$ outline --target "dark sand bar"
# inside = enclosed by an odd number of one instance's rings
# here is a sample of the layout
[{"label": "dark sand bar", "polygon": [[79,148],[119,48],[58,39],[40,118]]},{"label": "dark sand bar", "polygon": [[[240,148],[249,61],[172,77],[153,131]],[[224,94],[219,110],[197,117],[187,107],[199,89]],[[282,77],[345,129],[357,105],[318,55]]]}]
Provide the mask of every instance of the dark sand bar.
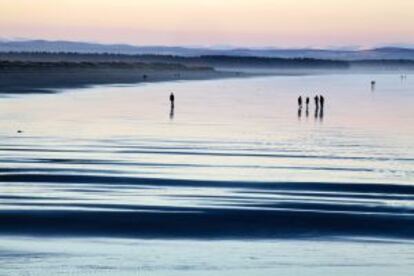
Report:
[{"label": "dark sand bar", "polygon": [[179,64],[145,63],[101,62],[42,62],[4,61],[0,61],[0,93],[49,93],[54,92],[58,89],[83,87],[93,85],[116,84],[129,84],[145,82],[173,81],[178,80],[199,80],[219,78],[235,77],[247,74],[232,72],[226,72],[218,71],[211,67],[193,66],[187,66]]}]

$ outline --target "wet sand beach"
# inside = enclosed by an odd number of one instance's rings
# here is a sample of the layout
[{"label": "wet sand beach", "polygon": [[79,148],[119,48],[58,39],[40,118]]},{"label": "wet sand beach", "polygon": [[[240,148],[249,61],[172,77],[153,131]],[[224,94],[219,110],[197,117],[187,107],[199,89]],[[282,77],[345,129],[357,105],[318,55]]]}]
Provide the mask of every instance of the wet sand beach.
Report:
[{"label": "wet sand beach", "polygon": [[[414,202],[413,87],[411,75],[403,83],[397,74],[332,74],[322,75],[283,76],[111,85],[64,89],[48,94],[9,94],[1,97],[0,142],[0,259],[2,270],[7,274],[29,273],[42,276],[42,271],[65,274],[107,274],[134,275],[141,272],[153,275],[207,275],[212,272],[222,275],[266,275],[270,273],[312,275],[336,272],[339,276],[363,271],[365,275],[405,275],[413,269],[412,254]],[[314,115],[315,108],[311,100],[308,113],[297,114],[297,95],[313,98],[316,93],[325,96],[324,117]],[[170,92],[175,94],[174,117],[170,113]],[[375,91],[371,91],[370,82],[373,78],[378,82]]]}]

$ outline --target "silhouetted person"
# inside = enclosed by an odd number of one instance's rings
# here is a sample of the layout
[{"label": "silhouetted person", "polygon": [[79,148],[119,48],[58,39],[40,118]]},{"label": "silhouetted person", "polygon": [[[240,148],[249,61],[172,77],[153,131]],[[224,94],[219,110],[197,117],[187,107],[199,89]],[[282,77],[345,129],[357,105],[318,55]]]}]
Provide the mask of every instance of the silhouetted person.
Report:
[{"label": "silhouetted person", "polygon": [[371,90],[374,91],[375,90],[376,82],[375,81],[371,81]]},{"label": "silhouetted person", "polygon": [[169,98],[170,102],[170,119],[173,119],[174,117],[175,100],[175,97],[173,93],[171,93]]},{"label": "silhouetted person", "polygon": [[315,105],[316,110],[320,109],[319,108],[319,96],[315,95],[317,96],[314,97]]},{"label": "silhouetted person", "polygon": [[302,97],[301,95],[298,99],[298,105],[301,110],[302,107]]},{"label": "silhouetted person", "polygon": [[298,118],[299,120],[302,116],[302,109],[300,106],[298,109]]},{"label": "silhouetted person", "polygon": [[310,116],[309,115],[309,108],[310,98],[308,97],[306,97],[306,117]]},{"label": "silhouetted person", "polygon": [[321,110],[323,110],[325,101],[324,97],[321,95],[320,94],[319,99]]},{"label": "silhouetted person", "polygon": [[171,109],[174,109],[175,97],[173,93],[171,93],[169,99],[170,99]]}]

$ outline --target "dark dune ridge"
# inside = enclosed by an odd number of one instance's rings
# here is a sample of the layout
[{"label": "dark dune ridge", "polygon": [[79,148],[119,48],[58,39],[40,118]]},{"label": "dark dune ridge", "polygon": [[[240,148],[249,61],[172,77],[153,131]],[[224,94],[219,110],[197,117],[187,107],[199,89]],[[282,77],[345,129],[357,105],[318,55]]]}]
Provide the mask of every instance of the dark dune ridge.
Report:
[{"label": "dark dune ridge", "polygon": [[82,63],[97,64],[104,63],[121,64],[126,67],[130,64],[158,64],[159,68],[166,67],[187,67],[214,68],[218,69],[223,68],[230,68],[236,70],[240,68],[295,69],[324,69],[345,71],[351,69],[371,68],[385,70],[389,69],[393,70],[397,69],[414,70],[414,60],[401,58],[387,59],[383,59],[379,58],[373,59],[362,58],[349,60],[337,58],[284,57],[274,57],[230,55],[203,55],[191,56],[169,55],[143,54],[131,55],[125,54],[103,53],[47,52],[0,52],[0,69],[9,63],[54,63],[58,66],[64,66],[68,67],[72,63],[78,64]]},{"label": "dark dune ridge", "polygon": [[[30,203],[15,201],[15,207],[0,211],[0,233],[18,235],[96,236],[167,238],[244,238],[317,238],[345,236],[400,238],[409,239],[414,238],[414,209],[407,202],[413,203],[414,187],[405,185],[368,183],[364,184],[340,183],[292,183],[286,182],[274,183],[218,181],[201,181],[88,175],[20,174],[1,174],[1,182],[5,185],[21,182],[29,182],[38,185],[60,185],[79,189],[80,184],[89,187],[100,185],[104,187],[113,187],[118,190],[134,187],[150,188],[173,187],[177,189],[184,187],[197,188],[223,188],[232,190],[237,196],[203,195],[177,195],[176,198],[202,198],[214,201],[226,199],[225,204],[206,206],[174,206],[116,203],[83,203],[73,202],[69,199],[63,202],[45,202],[40,195],[36,195]],[[255,200],[264,193],[281,196],[293,195],[301,199],[293,200],[282,199],[266,201]],[[385,200],[393,200],[391,205],[377,203]],[[311,200],[316,196],[324,200]],[[28,210],[21,207],[33,207]],[[5,198],[0,194],[0,200]]]},{"label": "dark dune ridge", "polygon": [[66,88],[86,87],[92,85],[121,84],[132,84],[146,82],[153,82],[177,80],[199,80],[240,76],[242,73],[223,72],[219,72],[210,67],[202,66],[187,66],[179,64],[155,63],[105,61],[91,62],[83,61],[79,62],[73,61],[61,61],[57,62],[45,61],[5,61],[0,59],[0,93],[52,93],[59,89]]},{"label": "dark dune ridge", "polygon": [[[146,55],[135,55],[113,54],[110,53],[102,54],[58,53],[34,52],[12,52],[8,53],[0,53],[0,61],[14,63],[18,62],[23,63],[39,63],[43,62],[54,63],[110,63],[115,63],[130,64],[134,63],[157,64],[168,64],[177,66],[198,67],[226,67],[230,66],[234,68],[241,67],[264,67],[289,68],[317,68],[344,69],[349,68],[349,63],[345,61],[324,59],[308,58],[287,58],[244,56],[210,55],[203,55],[192,57],[188,57],[176,55],[156,55],[152,54]],[[0,63],[0,68],[2,67],[2,63]]]}]

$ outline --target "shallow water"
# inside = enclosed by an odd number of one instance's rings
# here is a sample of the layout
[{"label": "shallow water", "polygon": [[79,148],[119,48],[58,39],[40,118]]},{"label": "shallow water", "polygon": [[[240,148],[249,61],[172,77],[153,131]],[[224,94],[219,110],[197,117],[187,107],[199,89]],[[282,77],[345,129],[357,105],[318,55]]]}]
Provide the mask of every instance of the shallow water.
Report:
[{"label": "shallow water", "polygon": [[[414,75],[401,82],[398,74],[369,75],[365,74],[275,77],[163,83],[134,86],[113,86],[68,90],[58,94],[9,96],[0,99],[0,214],[2,235],[45,235],[89,237],[204,239],[294,239],[316,239],[330,240],[335,237],[413,240],[414,229]],[[326,101],[323,116],[315,111],[312,98],[308,114],[304,108],[299,118],[296,100],[299,94],[312,97],[316,94],[324,94]],[[176,108],[171,115],[168,99],[170,91],[176,95]],[[376,89],[371,91],[369,82],[376,79]]]},{"label": "shallow water", "polygon": [[405,276],[411,275],[414,264],[412,253],[413,243],[385,242],[331,241],[272,240],[260,241],[241,241],[237,240],[225,241],[173,240],[107,239],[55,239],[51,238],[41,239],[8,237],[0,244],[0,271],[5,275],[169,275],[173,276],[190,275],[224,275],[228,276],[245,275],[307,275],[311,276],[328,275],[394,275]]}]

